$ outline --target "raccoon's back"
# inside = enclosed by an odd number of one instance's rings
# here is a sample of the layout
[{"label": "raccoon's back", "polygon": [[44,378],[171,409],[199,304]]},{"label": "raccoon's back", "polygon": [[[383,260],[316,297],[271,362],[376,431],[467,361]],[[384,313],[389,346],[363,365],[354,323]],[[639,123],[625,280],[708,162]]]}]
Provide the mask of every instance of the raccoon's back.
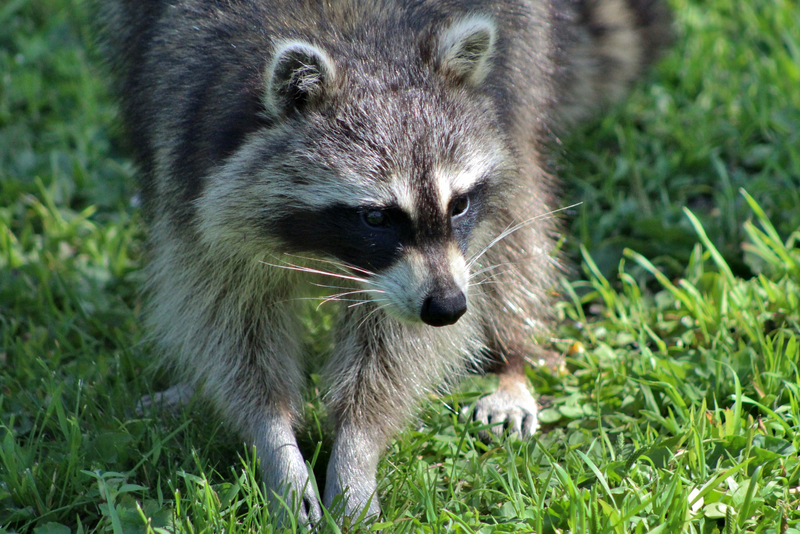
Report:
[{"label": "raccoon's back", "polygon": [[[246,24],[246,20],[257,20],[263,13],[242,14],[219,10],[214,2],[203,1],[178,3],[160,0],[112,0],[103,3],[105,36],[124,122],[138,164],[141,170],[146,207],[154,202],[156,177],[169,179],[169,193],[175,206],[185,206],[197,197],[202,186],[202,177],[234,151],[247,134],[263,125],[261,95],[264,59],[269,47],[269,37],[263,30]],[[238,7],[239,11],[248,7],[243,4]]]}]

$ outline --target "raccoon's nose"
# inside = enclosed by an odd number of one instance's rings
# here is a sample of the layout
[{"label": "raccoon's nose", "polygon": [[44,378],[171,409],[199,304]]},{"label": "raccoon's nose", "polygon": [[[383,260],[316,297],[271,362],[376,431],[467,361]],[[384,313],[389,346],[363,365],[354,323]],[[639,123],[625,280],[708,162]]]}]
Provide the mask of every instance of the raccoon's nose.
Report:
[{"label": "raccoon's nose", "polygon": [[467,311],[467,302],[466,297],[462,291],[456,290],[443,293],[435,293],[427,297],[423,304],[420,315],[422,321],[429,325],[439,327],[453,324]]}]

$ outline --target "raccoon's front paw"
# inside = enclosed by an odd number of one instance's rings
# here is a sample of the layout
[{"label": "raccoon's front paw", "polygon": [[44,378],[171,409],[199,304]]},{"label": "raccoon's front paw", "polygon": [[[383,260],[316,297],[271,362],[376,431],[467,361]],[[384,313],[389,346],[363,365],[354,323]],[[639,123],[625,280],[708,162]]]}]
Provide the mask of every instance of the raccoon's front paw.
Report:
[{"label": "raccoon's front paw", "polygon": [[[324,499],[325,506],[335,514],[355,520],[363,515],[368,520],[373,520],[379,518],[381,514],[381,510],[376,491],[376,483],[372,477],[365,476],[361,473],[355,473],[347,482],[337,478],[327,482]],[[337,500],[337,496],[341,496],[341,501]]]},{"label": "raccoon's front paw", "polygon": [[300,452],[295,445],[285,444],[272,458],[265,458],[262,464],[263,476],[268,494],[275,498],[270,498],[271,513],[277,518],[276,524],[288,528],[292,523],[289,515],[295,515],[299,524],[311,528],[319,524],[323,517],[320,501],[310,480],[307,466]]},{"label": "raccoon's front paw", "polygon": [[[479,399],[473,407],[465,407],[461,413],[462,419],[471,419],[486,425],[491,425],[490,431],[499,437],[507,430],[511,434],[523,439],[530,439],[538,428],[538,406],[529,389],[525,380],[502,380],[496,391]],[[491,436],[483,429],[478,436],[484,441],[491,441]]]},{"label": "raccoon's front paw", "polygon": [[326,508],[347,517],[355,519],[362,516],[371,521],[379,518],[381,513],[377,492],[377,465],[384,441],[383,435],[379,427],[366,426],[351,424],[344,424],[338,429],[336,439],[328,465],[323,503]]}]

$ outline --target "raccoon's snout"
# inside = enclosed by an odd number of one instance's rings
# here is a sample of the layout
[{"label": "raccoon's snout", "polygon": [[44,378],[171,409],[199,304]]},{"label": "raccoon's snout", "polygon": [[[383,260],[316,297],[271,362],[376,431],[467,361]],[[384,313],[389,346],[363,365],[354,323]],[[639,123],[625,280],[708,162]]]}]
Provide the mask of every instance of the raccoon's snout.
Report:
[{"label": "raccoon's snout", "polygon": [[420,316],[423,322],[429,325],[437,327],[451,325],[457,322],[460,317],[467,311],[467,302],[466,297],[462,291],[458,289],[454,289],[446,292],[435,292],[429,295],[425,300],[421,309]]}]

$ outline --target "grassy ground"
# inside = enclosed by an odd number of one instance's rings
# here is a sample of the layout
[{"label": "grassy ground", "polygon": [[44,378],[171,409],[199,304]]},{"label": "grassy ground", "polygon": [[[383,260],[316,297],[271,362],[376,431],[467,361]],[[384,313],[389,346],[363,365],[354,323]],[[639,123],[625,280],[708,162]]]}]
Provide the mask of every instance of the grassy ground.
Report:
[{"label": "grassy ground", "polygon": [[[566,356],[564,367],[531,369],[530,375],[545,403],[544,430],[534,442],[499,441],[487,446],[476,440],[476,428],[458,423],[455,412],[485,385],[475,380],[458,395],[432,398],[416,429],[403,433],[381,465],[380,494],[388,532],[800,533],[800,247],[800,5],[790,0],[671,0],[676,12],[677,46],[625,105],[566,140],[559,162],[568,201],[584,202],[567,219],[567,252],[579,268],[564,281],[558,333],[542,343]],[[4,0],[0,5],[0,532],[180,532],[271,531],[249,454],[200,403],[177,417],[138,417],[132,409],[140,396],[166,384],[165,378],[147,370],[150,353],[140,326],[138,292],[143,226],[133,205],[135,179],[114,129],[114,109],[91,49],[86,9],[70,0]],[[309,393],[310,424],[301,434],[312,458],[319,449],[321,466],[328,443],[319,446],[318,399]]]}]

